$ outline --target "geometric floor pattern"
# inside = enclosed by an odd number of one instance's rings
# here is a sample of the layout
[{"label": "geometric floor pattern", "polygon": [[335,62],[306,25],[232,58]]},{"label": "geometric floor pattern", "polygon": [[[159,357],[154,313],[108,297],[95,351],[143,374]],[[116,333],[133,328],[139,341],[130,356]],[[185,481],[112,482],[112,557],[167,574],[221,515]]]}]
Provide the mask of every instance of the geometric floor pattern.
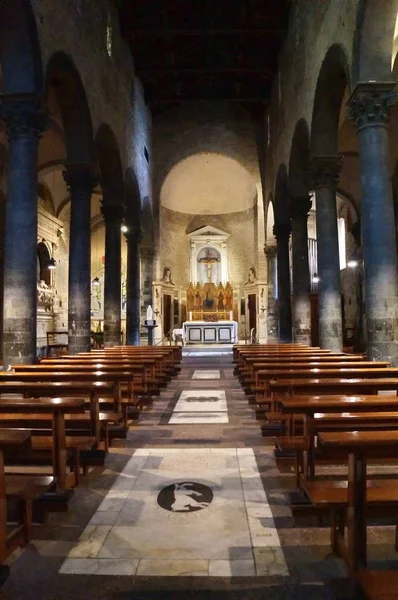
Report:
[{"label": "geometric floor pattern", "polygon": [[61,568],[60,573],[78,573],[149,576],[222,576],[289,575],[252,448],[206,448],[201,449],[148,449],[136,451],[99,507]]},{"label": "geometric floor pattern", "polygon": [[226,396],[224,390],[218,390],[200,389],[198,390],[186,390],[182,391],[173,411],[168,424],[211,424],[228,423],[228,416]]}]

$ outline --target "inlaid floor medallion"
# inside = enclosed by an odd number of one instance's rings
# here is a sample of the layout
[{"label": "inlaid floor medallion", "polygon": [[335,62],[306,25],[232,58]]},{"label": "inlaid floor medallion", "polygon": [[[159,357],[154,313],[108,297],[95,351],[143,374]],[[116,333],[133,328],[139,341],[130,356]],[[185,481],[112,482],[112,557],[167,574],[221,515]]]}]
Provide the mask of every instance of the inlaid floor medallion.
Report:
[{"label": "inlaid floor medallion", "polygon": [[160,507],[171,512],[193,512],[207,508],[213,499],[213,491],[208,486],[195,482],[181,482],[167,486],[160,491],[157,498],[157,502]]}]

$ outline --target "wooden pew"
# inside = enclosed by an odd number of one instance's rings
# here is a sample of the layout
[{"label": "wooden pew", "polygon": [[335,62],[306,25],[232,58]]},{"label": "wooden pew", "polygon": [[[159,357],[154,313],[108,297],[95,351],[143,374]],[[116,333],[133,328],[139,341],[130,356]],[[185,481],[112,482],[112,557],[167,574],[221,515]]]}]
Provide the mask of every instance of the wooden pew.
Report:
[{"label": "wooden pew", "polygon": [[[0,402],[0,428],[26,430],[31,432],[32,436],[31,440],[32,452],[22,458],[22,464],[26,460],[30,464],[41,464],[43,459],[50,458],[53,465],[53,473],[57,491],[60,495],[64,490],[78,485],[80,466],[80,451],[89,450],[93,447],[95,440],[92,435],[84,435],[79,431],[70,428],[70,424],[75,422],[74,419],[84,419],[84,399],[71,398],[6,399],[2,398]],[[71,473],[67,473],[67,463],[71,465]],[[15,464],[20,464],[20,460]]]},{"label": "wooden pew", "polygon": [[[381,431],[322,433],[318,435],[319,444],[326,450],[345,450],[348,454],[348,486],[346,490],[342,488],[345,498],[329,498],[327,502],[333,510],[335,515],[332,527],[332,536],[334,547],[334,551],[345,558],[351,570],[355,571],[360,567],[366,567],[367,561],[366,506],[368,501],[386,505],[391,504],[398,506],[398,487],[389,483],[380,487],[367,487],[366,465],[368,456],[377,450],[379,454],[388,457],[397,452],[398,442],[398,431]],[[328,495],[328,488],[324,486],[318,490],[318,494]],[[347,545],[344,539],[344,523],[347,527]]]},{"label": "wooden pew", "polygon": [[249,393],[260,393],[264,391],[266,387],[264,382],[271,378],[278,378],[278,374],[282,373],[284,377],[290,373],[292,377],[295,377],[295,372],[299,371],[302,372],[307,371],[307,378],[320,370],[324,371],[333,370],[345,371],[347,369],[357,369],[364,370],[385,369],[389,367],[389,362],[383,362],[365,361],[359,362],[337,361],[325,362],[321,362],[307,361],[309,362],[271,363],[249,363],[247,372],[241,376],[241,382],[243,387],[247,386]]},{"label": "wooden pew", "polygon": [[[351,423],[360,421],[362,413],[370,415],[377,413],[374,417],[362,417],[363,421],[368,418],[370,422],[377,421],[383,423],[382,413],[390,413],[390,419],[386,415],[384,423],[388,423],[394,417],[392,413],[398,412],[398,396],[380,396],[376,395],[364,396],[325,396],[297,396],[280,398],[281,410],[288,419],[297,414],[304,418],[304,429],[303,436],[288,436],[276,441],[281,449],[292,450],[303,454],[302,471],[305,477],[313,477],[315,473],[315,434],[331,426],[334,420],[339,423],[340,428],[351,429],[355,426]],[[296,477],[297,483],[299,474],[296,470]],[[300,467],[296,461],[296,468]],[[341,419],[337,418],[340,413]]]},{"label": "wooden pew", "polygon": [[100,440],[99,401],[102,393],[111,394],[115,402],[119,403],[118,390],[113,381],[91,381],[91,380],[79,382],[63,381],[16,381],[12,381],[0,381],[0,398],[2,394],[21,394],[24,398],[41,397],[60,397],[64,396],[69,397],[73,396],[88,398],[90,403],[91,425],[91,433],[95,440],[96,447]]},{"label": "wooden pew", "polygon": [[[52,477],[20,476],[6,476],[4,466],[6,457],[8,452],[14,454],[20,451],[26,451],[30,446],[30,431],[8,431],[0,430],[0,550],[1,580],[4,581],[9,572],[9,567],[3,564],[8,556],[19,546],[26,546],[32,538],[32,502],[48,489],[52,483]],[[19,505],[19,518],[17,523],[9,533],[7,529],[7,513],[8,503],[13,500],[17,501]]]},{"label": "wooden pew", "polygon": [[297,395],[328,395],[351,394],[357,395],[376,394],[380,391],[390,391],[397,392],[398,388],[398,378],[390,378],[386,377],[370,379],[371,378],[343,378],[305,379],[289,379],[271,380],[269,383],[269,393],[279,397],[284,394]]}]

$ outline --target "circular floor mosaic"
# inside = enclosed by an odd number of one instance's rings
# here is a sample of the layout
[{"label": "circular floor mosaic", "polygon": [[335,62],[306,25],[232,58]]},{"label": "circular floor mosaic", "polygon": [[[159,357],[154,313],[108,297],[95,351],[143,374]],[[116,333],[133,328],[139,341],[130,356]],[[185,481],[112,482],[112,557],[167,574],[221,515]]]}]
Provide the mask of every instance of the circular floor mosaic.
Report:
[{"label": "circular floor mosaic", "polygon": [[160,507],[171,512],[193,512],[204,509],[210,505],[213,499],[214,495],[211,488],[203,484],[195,482],[178,482],[165,487],[158,493],[157,502]]}]

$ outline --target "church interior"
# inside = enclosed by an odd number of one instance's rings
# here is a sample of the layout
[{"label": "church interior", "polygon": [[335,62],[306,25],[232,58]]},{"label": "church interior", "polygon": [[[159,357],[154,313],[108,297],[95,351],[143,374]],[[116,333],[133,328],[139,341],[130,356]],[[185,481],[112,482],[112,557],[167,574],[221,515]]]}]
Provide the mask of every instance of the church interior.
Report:
[{"label": "church interior", "polygon": [[0,0],[0,600],[305,600],[392,600],[398,598],[398,133],[398,0],[218,0]]}]

